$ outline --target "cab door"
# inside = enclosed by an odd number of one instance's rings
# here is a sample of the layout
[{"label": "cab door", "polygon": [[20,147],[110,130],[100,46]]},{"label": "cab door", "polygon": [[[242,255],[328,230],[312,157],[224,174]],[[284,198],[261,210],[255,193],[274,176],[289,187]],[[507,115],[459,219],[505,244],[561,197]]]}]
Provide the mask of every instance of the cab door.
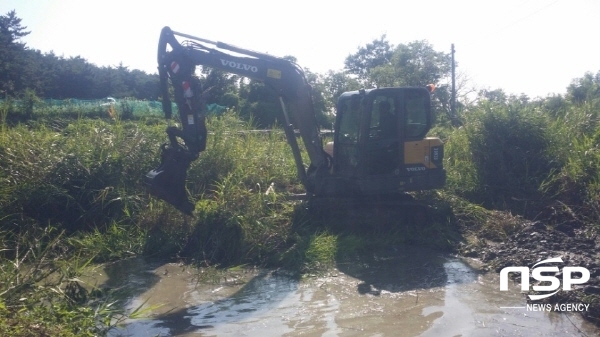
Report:
[{"label": "cab door", "polygon": [[367,176],[378,175],[392,175],[397,173],[402,163],[401,159],[403,150],[402,143],[403,138],[402,131],[402,100],[396,89],[376,89],[371,91],[366,100],[367,109],[369,112],[367,136],[364,139],[366,143],[364,156],[365,160],[365,173]]},{"label": "cab door", "polygon": [[360,141],[362,137],[361,130],[361,121],[364,115],[362,104],[362,96],[358,92],[345,94],[339,99],[337,107],[337,115],[335,128],[334,147],[334,172],[340,176],[345,177],[357,177],[360,173]]}]

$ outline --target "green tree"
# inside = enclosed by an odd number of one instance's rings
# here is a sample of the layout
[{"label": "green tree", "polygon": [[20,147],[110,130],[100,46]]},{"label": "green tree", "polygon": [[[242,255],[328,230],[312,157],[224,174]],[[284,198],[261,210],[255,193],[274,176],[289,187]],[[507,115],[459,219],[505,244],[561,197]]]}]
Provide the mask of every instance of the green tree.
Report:
[{"label": "green tree", "polygon": [[40,97],[94,99],[108,96],[125,97],[134,97],[142,99],[157,99],[158,93],[158,75],[150,75],[138,70],[131,71],[125,66],[121,64],[117,67],[99,67],[90,63],[80,56],[66,58],[58,57],[52,52],[45,54],[38,50],[29,49],[19,40],[30,33],[23,27],[14,10],[0,17],[0,95],[19,96],[30,90]]},{"label": "green tree", "polygon": [[488,89],[484,89],[479,91],[478,96],[480,101],[488,101],[492,103],[498,103],[503,104],[507,103],[508,97],[505,92],[501,89],[493,89],[495,90]]},{"label": "green tree", "polygon": [[390,59],[368,70],[368,81],[365,83],[370,83],[377,87],[408,86],[423,86],[432,83],[440,87],[440,82],[449,78],[451,69],[451,59],[449,54],[442,52],[435,51],[431,45],[426,41],[415,41],[408,44],[400,44],[394,50]]},{"label": "green tree", "polygon": [[573,80],[567,88],[567,97],[572,103],[579,104],[589,103],[593,106],[600,106],[600,70],[595,75],[588,71],[584,76]]},{"label": "green tree", "polygon": [[348,56],[345,61],[345,68],[348,74],[355,74],[362,85],[385,86],[418,86],[432,83],[436,84],[450,75],[451,67],[451,57],[449,53],[439,52],[433,49],[432,45],[425,40],[411,42],[407,44],[402,44],[395,46],[386,40],[386,35],[382,35],[379,39],[374,40],[363,47],[359,47],[357,52]]},{"label": "green tree", "polygon": [[135,69],[127,72],[127,79],[125,83],[131,90],[131,96],[141,99],[156,100],[158,99],[159,91],[159,78],[157,74],[147,74],[146,72],[139,70]]},{"label": "green tree", "polygon": [[396,75],[399,80],[397,84],[411,86],[423,86],[432,83],[437,85],[443,80],[449,78],[451,70],[451,56],[447,53],[435,51],[432,46],[426,40],[421,41],[415,41],[406,45],[400,44],[394,52],[392,62]]},{"label": "green tree", "polygon": [[358,80],[366,87],[370,87],[372,78],[371,73],[375,68],[388,65],[394,53],[394,47],[387,39],[385,34],[378,39],[376,39],[362,47],[358,48],[357,52],[348,56],[345,61],[345,68],[349,74],[353,74],[357,76]]},{"label": "green tree", "polygon": [[[451,71],[451,54],[437,51],[425,40],[412,42],[407,44],[401,44],[395,47],[387,41],[384,36],[368,44],[364,47],[360,47],[356,53],[347,57],[345,64],[348,74],[354,74],[360,85],[366,88],[377,87],[424,86],[431,84],[435,84],[437,88],[432,102],[436,118],[443,113],[449,115],[450,109],[451,88],[448,84]],[[338,74],[338,80],[342,78]]]},{"label": "green tree", "polygon": [[326,95],[326,99],[330,102],[332,108],[335,103],[340,95],[345,92],[350,91],[361,89],[361,85],[357,79],[349,75],[343,71],[335,71],[331,70],[323,77],[324,85],[324,94]]},{"label": "green tree", "polygon": [[564,116],[566,113],[568,105],[568,101],[561,95],[557,94],[553,94],[540,101],[540,103],[544,110],[548,112],[552,117],[556,118],[560,116]]},{"label": "green tree", "polygon": [[[269,86],[258,80],[244,80],[239,81],[240,113],[245,118],[252,118],[259,127],[270,127],[275,124],[281,124],[284,122],[277,89]],[[331,105],[327,99],[326,86],[322,76],[307,69],[304,70],[307,82],[310,86],[314,109],[319,125],[330,128],[333,117],[330,108]],[[284,58],[291,62],[296,63],[296,58],[292,56],[285,56]]]},{"label": "green tree", "polygon": [[317,121],[320,127],[331,128],[334,120],[333,106],[328,98],[326,84],[324,76],[314,73],[307,69],[305,71],[308,82],[311,88],[312,99]]},{"label": "green tree", "polygon": [[1,88],[7,95],[16,96],[23,94],[29,89],[39,96],[43,96],[46,91],[51,91],[54,85],[51,65],[46,60],[48,59],[42,55],[39,51],[25,48],[17,53],[19,55],[15,61],[8,65],[4,64],[1,65],[10,67],[15,66],[19,69],[12,74],[0,74],[0,77],[10,75],[10,79],[1,81],[3,84],[7,84],[14,89],[12,91]]},{"label": "green tree", "polygon": [[[90,71],[93,77],[94,93],[92,96],[99,97],[106,97],[111,96],[119,98],[130,97],[133,95],[125,84],[125,75],[128,71],[127,68],[121,65],[117,68],[109,67],[104,67],[99,69],[95,69]],[[85,75],[79,73],[79,69],[74,69],[76,72],[72,75],[78,74],[78,77],[84,77]],[[82,78],[79,80],[83,81],[86,79]]]},{"label": "green tree", "polygon": [[0,90],[6,95],[13,95],[17,92],[24,89],[23,70],[28,69],[27,58],[22,57],[26,48],[25,43],[19,42],[19,39],[31,33],[26,31],[26,27],[21,26],[21,19],[16,16],[15,10],[9,12],[5,15],[0,17]]},{"label": "green tree", "polygon": [[225,106],[231,107],[231,108],[239,102],[239,97],[233,97],[238,95],[238,84],[240,80],[240,76],[221,70],[208,67],[201,67],[201,72],[200,70],[202,80],[203,90],[210,90],[207,100],[207,103],[214,103]]},{"label": "green tree", "polygon": [[97,67],[92,66],[87,60],[79,56],[75,57],[71,57],[63,62],[61,62],[61,65],[58,76],[59,76],[58,80],[60,83],[63,90],[62,93],[63,94],[62,98],[79,98],[86,99],[101,98],[93,95],[94,89],[95,71]]}]

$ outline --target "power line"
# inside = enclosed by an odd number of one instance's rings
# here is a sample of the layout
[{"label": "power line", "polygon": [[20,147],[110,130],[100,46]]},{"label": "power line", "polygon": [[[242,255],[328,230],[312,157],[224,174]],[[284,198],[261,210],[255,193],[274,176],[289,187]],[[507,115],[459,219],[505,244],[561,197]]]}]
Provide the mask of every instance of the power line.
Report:
[{"label": "power line", "polygon": [[504,26],[483,36],[479,38],[479,40],[488,38],[489,37],[493,35],[495,35],[511,27],[528,19],[533,16],[547,9],[557,3],[560,0],[554,0],[554,1],[544,6],[543,7],[532,12],[523,17],[515,19]]}]

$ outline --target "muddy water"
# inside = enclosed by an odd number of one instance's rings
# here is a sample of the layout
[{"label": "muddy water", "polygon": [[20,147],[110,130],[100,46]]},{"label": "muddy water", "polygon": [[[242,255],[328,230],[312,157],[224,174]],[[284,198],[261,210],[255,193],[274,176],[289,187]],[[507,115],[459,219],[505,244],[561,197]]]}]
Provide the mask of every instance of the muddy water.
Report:
[{"label": "muddy water", "polygon": [[427,250],[411,248],[400,248],[349,263],[341,263],[327,275],[311,277],[299,281],[273,272],[250,270],[228,273],[208,284],[195,282],[196,271],[177,264],[167,264],[134,259],[109,266],[95,274],[96,281],[110,287],[125,287],[130,292],[127,309],[132,310],[142,304],[153,309],[148,318],[128,321],[120,328],[111,331],[111,336],[592,336],[599,335],[599,331],[576,315],[528,311],[523,308],[511,308],[525,306],[524,296],[517,291],[500,292],[496,275],[483,275],[473,268],[471,262]]}]

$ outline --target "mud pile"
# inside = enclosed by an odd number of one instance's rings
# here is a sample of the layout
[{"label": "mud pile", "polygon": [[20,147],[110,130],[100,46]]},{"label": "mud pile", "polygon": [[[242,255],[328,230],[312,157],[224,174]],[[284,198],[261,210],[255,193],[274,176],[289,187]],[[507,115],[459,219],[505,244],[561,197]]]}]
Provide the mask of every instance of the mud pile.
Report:
[{"label": "mud pile", "polygon": [[[600,255],[599,240],[596,235],[586,231],[580,223],[574,221],[551,227],[540,221],[532,222],[505,214],[505,221],[519,222],[518,228],[502,241],[486,239],[485,233],[473,232],[467,234],[474,238],[469,244],[463,245],[460,250],[462,255],[477,258],[484,262],[486,271],[499,273],[504,268],[510,266],[525,266],[532,268],[535,263],[550,258],[561,257],[563,264],[556,264],[560,271],[553,276],[562,280],[562,267],[569,266],[577,266],[587,268],[590,273],[590,280],[582,285],[576,285],[572,291],[561,290],[556,294],[540,301],[544,303],[558,304],[567,303],[582,303],[589,304],[589,310],[582,313],[584,317],[600,325]],[[520,282],[520,274],[512,275],[515,281]],[[530,277],[530,289],[537,281]],[[548,285],[548,281],[539,285]]]}]

